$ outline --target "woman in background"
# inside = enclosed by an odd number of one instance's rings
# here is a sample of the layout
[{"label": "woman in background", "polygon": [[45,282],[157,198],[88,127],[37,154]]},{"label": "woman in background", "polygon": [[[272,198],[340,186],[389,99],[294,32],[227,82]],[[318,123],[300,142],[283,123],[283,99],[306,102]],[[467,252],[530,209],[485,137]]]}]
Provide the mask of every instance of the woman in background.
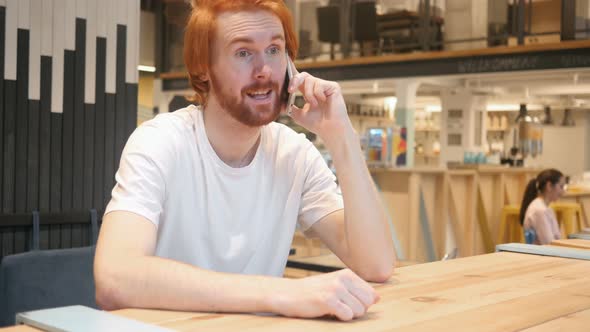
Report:
[{"label": "woman in background", "polygon": [[561,197],[565,191],[565,178],[561,172],[555,169],[546,169],[537,175],[537,177],[529,181],[525,191],[520,210],[520,222],[524,230],[531,229],[535,231],[536,237],[534,243],[543,245],[561,237],[559,226],[554,211],[548,206],[551,202],[555,201]]}]

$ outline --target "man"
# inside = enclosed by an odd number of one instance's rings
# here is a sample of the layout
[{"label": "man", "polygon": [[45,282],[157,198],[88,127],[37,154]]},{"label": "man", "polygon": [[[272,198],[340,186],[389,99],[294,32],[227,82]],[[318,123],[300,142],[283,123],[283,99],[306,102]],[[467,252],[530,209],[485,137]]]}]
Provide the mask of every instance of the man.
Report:
[{"label": "man", "polygon": [[[307,103],[303,110],[293,106],[292,116],[295,121],[320,137],[331,152],[341,184],[342,196],[338,194],[334,178],[319,153],[310,142],[283,125],[273,122],[284,107],[284,83],[287,64],[286,52],[295,57],[297,45],[289,12],[282,0],[237,1],[202,1],[193,9],[185,34],[185,60],[197,102],[202,105],[159,116],[138,128],[129,139],[122,156],[111,201],[106,210],[95,257],[96,302],[105,309],[135,307],[193,311],[238,312],[268,312],[294,317],[315,317],[331,315],[345,321],[361,316],[379,299],[376,292],[366,281],[384,282],[391,276],[395,258],[388,226],[379,198],[366,167],[356,136],[349,120],[339,85],[298,72],[289,83],[288,91],[301,90]],[[296,224],[310,236],[318,236],[351,269],[302,279],[281,279]]]}]

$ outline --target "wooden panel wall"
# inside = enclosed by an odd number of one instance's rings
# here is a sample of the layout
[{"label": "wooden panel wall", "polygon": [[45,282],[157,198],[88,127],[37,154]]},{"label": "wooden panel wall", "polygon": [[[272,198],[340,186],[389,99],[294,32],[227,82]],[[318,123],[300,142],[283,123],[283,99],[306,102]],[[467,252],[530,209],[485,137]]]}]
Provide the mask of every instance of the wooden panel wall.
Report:
[{"label": "wooden panel wall", "polygon": [[372,175],[380,190],[382,199],[395,229],[395,239],[399,248],[398,257],[404,260],[423,262],[442,259],[446,253],[451,253],[456,247],[458,256],[462,257],[492,252],[496,243],[502,207],[506,204],[519,204],[527,182],[540,170],[532,169],[500,169],[460,170],[418,169],[402,169],[372,170]]}]

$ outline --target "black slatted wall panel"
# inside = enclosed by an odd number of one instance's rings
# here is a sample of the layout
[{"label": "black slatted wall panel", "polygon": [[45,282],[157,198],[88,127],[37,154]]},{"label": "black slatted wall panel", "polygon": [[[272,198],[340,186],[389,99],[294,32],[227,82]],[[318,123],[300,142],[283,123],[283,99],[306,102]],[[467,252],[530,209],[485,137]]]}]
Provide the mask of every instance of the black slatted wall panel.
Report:
[{"label": "black slatted wall panel", "polygon": [[73,153],[74,123],[74,93],[73,95],[75,76],[75,51],[65,50],[64,55],[64,80],[63,111],[62,134],[62,186],[61,190],[62,202],[62,210],[69,210],[73,208],[72,200],[73,182]]},{"label": "black slatted wall panel", "polygon": [[105,139],[104,143],[105,147],[104,158],[104,178],[103,205],[106,206],[111,196],[111,191],[114,185],[115,165],[115,158],[114,154],[115,146],[115,94],[105,93],[105,111],[104,109],[105,117]]},{"label": "black slatted wall panel", "polygon": [[125,69],[126,51],[126,35],[127,31],[125,26],[121,25],[117,25],[117,52],[116,56],[117,60],[116,71],[116,90],[115,101],[116,105],[115,128],[115,151],[114,170],[118,169],[120,158],[126,139],[126,127],[125,119],[126,121],[125,98],[126,93],[125,82],[125,77],[126,73]]},{"label": "black slatted wall panel", "polygon": [[95,143],[94,141],[96,106],[93,104],[85,104],[84,119],[85,119],[84,130],[84,169],[83,174],[84,196],[82,207],[89,207],[94,206],[93,200],[94,170],[94,147]]},{"label": "black slatted wall panel", "polygon": [[105,183],[104,179],[105,173],[104,165],[105,159],[105,98],[106,62],[106,38],[97,37],[96,58],[95,113],[95,139],[94,160],[96,160],[96,167],[94,168],[93,199],[93,206],[98,207],[103,206],[105,198],[104,191]]},{"label": "black slatted wall panel", "polygon": [[[4,120],[6,112],[4,93],[5,86],[4,81],[5,73],[4,69],[5,39],[6,12],[5,7],[0,7],[0,211],[4,213],[5,193],[4,179],[6,174],[5,171],[5,158],[4,154],[5,146],[5,135],[7,132],[5,129],[5,122]],[[5,237],[8,238],[8,236],[4,234],[0,234],[0,255],[4,256],[7,251],[8,244],[5,241]]]},{"label": "black slatted wall panel", "polygon": [[51,159],[51,103],[52,61],[51,57],[47,56],[41,56],[40,108],[40,121],[39,166],[39,210],[47,213],[50,209],[50,199],[51,195],[50,188],[50,181],[51,175],[50,171]]},{"label": "black slatted wall panel", "polygon": [[86,24],[84,19],[77,18],[76,23],[76,35],[75,40],[76,46],[75,57],[74,94],[73,123],[74,123],[73,132],[74,137],[73,144],[73,170],[72,207],[75,209],[81,209],[83,206],[83,191],[84,183],[83,179],[84,159],[84,130],[85,126],[84,117],[85,113],[84,100],[85,63],[86,29]]},{"label": "black slatted wall panel", "polygon": [[16,81],[10,80],[4,80],[4,135],[3,164],[4,168],[3,179],[3,213],[12,213],[15,209],[15,156],[16,152],[15,148],[16,134]]},{"label": "black slatted wall panel", "polygon": [[125,137],[128,138],[136,127],[137,122],[138,106],[137,99],[138,101],[138,88],[137,84],[126,84],[126,103],[125,108],[126,124]]},{"label": "black slatted wall panel", "polygon": [[[86,70],[86,55],[87,19],[75,18],[75,50],[63,50],[63,72],[54,72],[52,56],[40,55],[40,73],[30,73],[29,55],[30,49],[30,30],[18,28],[16,32],[16,80],[4,80],[5,68],[6,8],[0,6],[0,213],[7,214],[18,212],[29,213],[34,210],[45,212],[65,212],[74,210],[95,208],[102,212],[110,199],[115,174],[125,142],[136,126],[138,89],[137,83],[126,83],[127,25],[117,24],[116,58],[115,69],[116,93],[106,93],[106,78],[107,38],[96,36],[96,59],[95,100],[94,104],[85,102]],[[43,226],[41,232],[41,249],[84,245],[89,239],[86,228],[75,226]],[[27,250],[30,243],[27,227],[4,228],[0,226],[0,256]],[[62,113],[52,112],[52,79],[56,74],[63,87]],[[40,100],[29,100],[29,74],[40,76]]]},{"label": "black slatted wall panel", "polygon": [[28,71],[29,49],[29,30],[18,29],[17,40],[17,83],[16,124],[16,133],[15,150],[16,154],[15,177],[15,212],[26,212],[27,190],[27,163],[28,133]]},{"label": "black slatted wall panel", "polygon": [[[61,211],[61,187],[62,183],[61,179],[62,169],[62,131],[63,115],[60,113],[51,113],[51,129],[50,156],[51,160],[50,165],[50,210],[54,212]],[[61,241],[61,226],[53,226],[50,232],[51,233],[50,248],[58,248]],[[53,75],[50,68],[49,76]]]},{"label": "black slatted wall panel", "polygon": [[[72,209],[79,209],[83,208],[84,191],[84,147],[85,109],[84,105],[85,81],[85,70],[86,24],[86,20],[77,18],[76,23],[75,45],[76,43],[75,60],[74,89],[73,128],[73,152]],[[77,247],[82,245],[82,225],[72,225],[72,246]]]},{"label": "black slatted wall panel", "polygon": [[26,211],[31,211],[39,208],[39,177],[40,135],[40,102],[37,100],[29,100],[28,109],[28,121],[27,172],[27,198]]},{"label": "black slatted wall panel", "polygon": [[5,43],[5,22],[6,14],[5,7],[0,7],[0,214],[2,210],[4,192],[3,188],[4,168],[3,156],[4,144],[4,77],[4,65]]}]

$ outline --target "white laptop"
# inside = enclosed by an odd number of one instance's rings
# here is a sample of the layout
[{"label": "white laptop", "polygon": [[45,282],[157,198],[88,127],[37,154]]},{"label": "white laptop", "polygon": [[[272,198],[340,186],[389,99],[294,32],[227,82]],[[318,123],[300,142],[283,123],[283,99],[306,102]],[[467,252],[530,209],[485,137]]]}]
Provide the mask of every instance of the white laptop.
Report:
[{"label": "white laptop", "polygon": [[138,331],[155,332],[172,331],[168,329],[115,315],[107,312],[79,305],[71,306],[17,313],[16,317],[16,324],[25,324],[45,331],[56,332],[76,332],[81,331],[88,332],[121,331]]}]

